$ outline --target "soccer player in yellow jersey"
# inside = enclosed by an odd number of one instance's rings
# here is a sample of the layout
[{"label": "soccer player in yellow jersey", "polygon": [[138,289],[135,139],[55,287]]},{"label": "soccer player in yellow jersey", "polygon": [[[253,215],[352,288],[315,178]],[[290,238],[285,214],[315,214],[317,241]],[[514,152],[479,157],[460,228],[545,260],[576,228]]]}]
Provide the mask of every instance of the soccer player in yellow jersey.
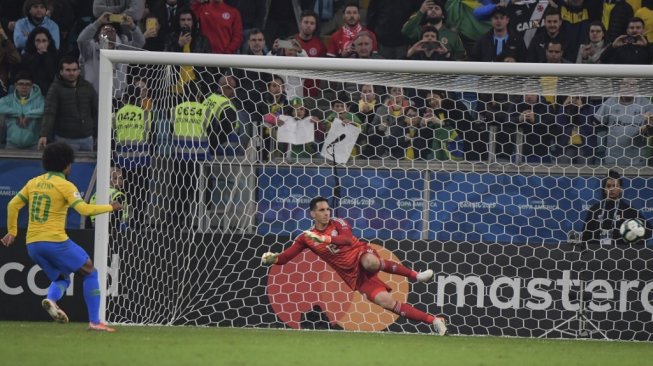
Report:
[{"label": "soccer player in yellow jersey", "polygon": [[70,284],[70,274],[74,272],[83,277],[83,293],[87,308],[89,320],[89,330],[113,332],[113,329],[100,322],[99,317],[100,291],[97,271],[85,250],[68,238],[65,229],[65,224],[68,207],[73,208],[82,215],[87,216],[121,210],[122,206],[119,202],[103,205],[86,204],[75,186],[65,178],[71,170],[74,159],[74,153],[71,147],[64,143],[54,143],[47,146],[43,152],[42,163],[46,173],[30,180],[8,204],[8,232],[1,240],[6,247],[12,245],[17,234],[17,219],[19,210],[28,205],[29,220],[26,238],[26,245],[29,256],[39,265],[52,282],[48,289],[47,297],[41,302],[43,307],[56,322],[68,323],[68,316],[55,304],[63,295]]}]

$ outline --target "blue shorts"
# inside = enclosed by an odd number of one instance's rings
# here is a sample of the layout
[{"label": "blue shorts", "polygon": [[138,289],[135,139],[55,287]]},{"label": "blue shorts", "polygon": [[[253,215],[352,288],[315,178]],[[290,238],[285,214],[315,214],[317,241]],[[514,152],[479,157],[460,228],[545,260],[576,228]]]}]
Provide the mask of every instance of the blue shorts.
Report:
[{"label": "blue shorts", "polygon": [[40,266],[50,280],[54,281],[61,277],[68,277],[70,274],[79,270],[89,258],[84,249],[69,239],[63,242],[49,242],[45,241],[35,242],[26,245],[28,254],[36,264]]}]

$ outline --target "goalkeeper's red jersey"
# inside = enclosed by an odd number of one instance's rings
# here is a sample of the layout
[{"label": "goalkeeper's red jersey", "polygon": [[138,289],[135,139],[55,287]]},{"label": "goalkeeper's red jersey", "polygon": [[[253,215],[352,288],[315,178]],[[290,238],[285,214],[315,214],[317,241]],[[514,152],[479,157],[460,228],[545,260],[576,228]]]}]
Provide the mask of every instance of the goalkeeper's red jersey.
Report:
[{"label": "goalkeeper's red jersey", "polygon": [[331,236],[333,241],[329,244],[321,243],[317,243],[308,238],[303,234],[299,235],[295,240],[292,246],[283,251],[278,257],[276,264],[282,265],[291,260],[304,250],[308,248],[333,268],[347,284],[353,290],[357,290],[359,273],[362,269],[359,263],[360,256],[369,249],[372,253],[372,249],[364,242],[353,236],[351,229],[343,219],[331,219],[325,230],[318,230],[314,227],[310,229],[314,233]]}]

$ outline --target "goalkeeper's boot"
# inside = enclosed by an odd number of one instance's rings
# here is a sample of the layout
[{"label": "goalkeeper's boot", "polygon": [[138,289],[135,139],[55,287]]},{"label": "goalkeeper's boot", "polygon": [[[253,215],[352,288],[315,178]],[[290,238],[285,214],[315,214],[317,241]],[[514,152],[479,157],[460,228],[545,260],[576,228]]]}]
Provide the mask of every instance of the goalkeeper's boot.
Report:
[{"label": "goalkeeper's boot", "polygon": [[109,332],[113,332],[117,331],[115,329],[108,326],[104,323],[100,323],[96,324],[89,322],[88,330],[97,331]]},{"label": "goalkeeper's boot", "polygon": [[418,273],[416,279],[419,282],[425,282],[429,281],[432,278],[434,273],[433,270],[428,269],[428,270],[423,271]]},{"label": "goalkeeper's boot", "polygon": [[435,318],[432,324],[434,328],[436,333],[441,336],[443,336],[447,334],[447,329],[445,319],[442,317],[435,317]]},{"label": "goalkeeper's boot", "polygon": [[60,323],[64,324],[69,322],[68,318],[64,311],[59,308],[55,302],[46,298],[46,299],[42,300],[42,305],[43,309],[47,311],[54,321]]}]

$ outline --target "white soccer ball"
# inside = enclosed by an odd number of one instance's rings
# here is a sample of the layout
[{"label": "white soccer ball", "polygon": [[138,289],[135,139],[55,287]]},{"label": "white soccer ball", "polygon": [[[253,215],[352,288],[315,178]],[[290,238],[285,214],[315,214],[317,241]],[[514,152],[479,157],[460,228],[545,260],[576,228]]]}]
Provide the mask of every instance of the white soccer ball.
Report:
[{"label": "white soccer ball", "polygon": [[621,225],[619,229],[622,238],[628,242],[635,242],[641,239],[645,236],[645,227],[643,222],[639,219],[626,219]]}]

